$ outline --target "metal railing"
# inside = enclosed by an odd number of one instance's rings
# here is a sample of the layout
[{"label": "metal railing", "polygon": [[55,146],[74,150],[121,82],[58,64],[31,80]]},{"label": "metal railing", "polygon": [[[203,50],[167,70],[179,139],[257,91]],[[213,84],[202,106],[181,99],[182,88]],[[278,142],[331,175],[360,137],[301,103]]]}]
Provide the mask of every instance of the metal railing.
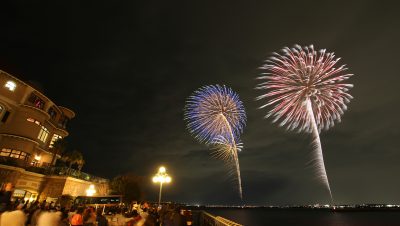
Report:
[{"label": "metal railing", "polygon": [[87,173],[85,173],[81,171],[70,168],[64,167],[49,167],[46,174],[49,175],[69,176],[72,177],[88,181],[97,182],[108,182],[108,180],[103,178],[97,177]]},{"label": "metal railing", "polygon": [[222,217],[218,216],[214,216],[211,214],[207,212],[203,211],[201,211],[199,216],[199,220],[198,225],[201,226],[244,226],[242,225],[237,223]]},{"label": "metal railing", "polygon": [[19,159],[8,157],[1,156],[0,159],[0,164],[17,167],[22,168],[28,171],[45,175],[49,175],[68,176],[87,181],[94,182],[105,183],[109,182],[109,180],[104,178],[98,177],[81,171],[66,167],[62,167],[44,166],[41,167],[30,165],[27,161]]},{"label": "metal railing", "polygon": [[20,159],[18,158],[14,158],[7,156],[1,156],[0,159],[0,164],[16,167],[19,167],[24,168],[28,166],[28,162],[25,160]]}]

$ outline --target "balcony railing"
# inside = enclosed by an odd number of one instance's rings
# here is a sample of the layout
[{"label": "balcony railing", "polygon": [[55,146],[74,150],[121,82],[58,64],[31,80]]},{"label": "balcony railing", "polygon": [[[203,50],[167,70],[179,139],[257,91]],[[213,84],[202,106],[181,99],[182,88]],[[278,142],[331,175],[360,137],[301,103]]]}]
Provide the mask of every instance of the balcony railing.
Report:
[{"label": "balcony railing", "polygon": [[108,182],[108,180],[100,177],[94,176],[90,174],[82,172],[81,171],[66,167],[49,167],[47,171],[47,175],[48,175],[68,176],[83,180],[95,182],[104,183]]},{"label": "balcony railing", "polygon": [[1,156],[0,159],[0,164],[11,166],[23,168],[25,168],[29,165],[27,161],[20,159],[10,157],[6,156]]},{"label": "balcony railing", "polygon": [[31,165],[27,162],[23,160],[7,157],[0,157],[0,164],[12,166],[22,168],[28,171],[32,172],[51,176],[52,175],[63,176],[67,176],[87,181],[101,183],[107,183],[110,181],[107,179],[95,176],[92,175],[81,171],[66,167],[58,167],[46,166],[40,167],[32,165]]},{"label": "balcony railing", "polygon": [[205,226],[244,226],[240,224],[239,224],[222,217],[218,216],[214,216],[208,212],[202,211],[197,213],[200,215],[198,215],[196,224],[194,225]]}]

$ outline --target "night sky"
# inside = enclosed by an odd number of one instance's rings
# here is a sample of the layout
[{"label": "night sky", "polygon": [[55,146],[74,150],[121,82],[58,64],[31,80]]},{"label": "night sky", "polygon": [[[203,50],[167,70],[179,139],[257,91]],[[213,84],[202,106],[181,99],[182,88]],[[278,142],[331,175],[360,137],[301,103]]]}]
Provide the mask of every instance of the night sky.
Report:
[{"label": "night sky", "polygon": [[[329,202],[329,195],[322,184],[315,178],[314,170],[308,163],[311,158],[311,139],[308,135],[288,132],[272,123],[270,119],[263,119],[267,109],[257,110],[261,103],[253,100],[262,93],[254,89],[260,72],[258,68],[271,53],[285,46],[314,44],[316,48],[325,48],[336,53],[355,75],[349,81],[356,86],[349,92],[355,97],[348,106],[341,123],[321,135],[326,167],[334,198],[336,203],[400,203],[399,127],[400,123],[399,67],[400,15],[396,6],[378,1],[263,1],[256,2],[240,1],[110,1],[104,2],[90,1],[1,1],[0,6],[0,69],[24,80],[38,84],[55,103],[73,109],[77,114],[69,126],[68,148],[82,150],[87,161],[83,171],[109,178],[118,174],[131,172],[146,177],[147,199],[157,199],[158,186],[151,184],[151,176],[162,163],[173,178],[173,183],[164,187],[163,199],[181,202],[208,204],[304,204]],[[221,161],[211,158],[207,147],[198,143],[187,131],[183,119],[185,100],[195,89],[208,84],[225,84],[233,88],[240,96],[247,110],[248,120],[242,139],[245,147],[239,155],[242,173],[244,200],[240,201],[234,183],[226,176],[227,172]]]}]

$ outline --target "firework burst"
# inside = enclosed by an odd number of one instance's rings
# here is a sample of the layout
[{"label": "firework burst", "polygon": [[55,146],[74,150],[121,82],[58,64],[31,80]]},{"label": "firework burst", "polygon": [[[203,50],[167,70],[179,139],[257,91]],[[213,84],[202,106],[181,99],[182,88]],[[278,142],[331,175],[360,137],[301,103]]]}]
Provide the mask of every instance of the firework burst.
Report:
[{"label": "firework burst", "polygon": [[242,192],[240,170],[238,157],[238,153],[241,149],[240,137],[246,122],[246,116],[244,107],[237,94],[229,87],[217,85],[209,85],[195,91],[193,95],[188,98],[185,109],[184,118],[187,123],[187,128],[200,142],[211,146],[214,156],[221,159],[230,166],[236,176],[240,196],[242,199]]},{"label": "firework burst", "polygon": [[290,48],[286,47],[282,49],[282,53],[274,53],[261,68],[267,70],[257,79],[266,80],[259,84],[256,89],[267,90],[267,93],[256,98],[258,100],[267,99],[266,103],[259,108],[271,107],[271,110],[267,113],[266,118],[272,117],[274,122],[279,122],[279,126],[284,126],[289,130],[294,130],[307,132],[313,135],[314,162],[316,166],[318,174],[326,186],[332,199],[331,191],[325,168],[319,134],[321,130],[326,130],[333,126],[336,122],[340,122],[341,116],[347,108],[346,104],[350,102],[353,97],[346,92],[354,85],[342,83],[353,75],[345,73],[347,69],[345,65],[335,66],[341,58],[335,58],[334,53],[327,53],[325,49],[320,50],[317,52],[312,45],[303,47],[295,44],[294,48]]}]

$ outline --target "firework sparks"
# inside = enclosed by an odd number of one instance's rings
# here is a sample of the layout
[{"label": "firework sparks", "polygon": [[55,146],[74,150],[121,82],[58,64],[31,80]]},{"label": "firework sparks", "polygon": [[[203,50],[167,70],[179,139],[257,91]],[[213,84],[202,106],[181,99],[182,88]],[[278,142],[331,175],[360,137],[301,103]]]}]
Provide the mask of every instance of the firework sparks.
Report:
[{"label": "firework sparks", "polygon": [[193,95],[189,97],[185,108],[184,119],[186,120],[188,130],[202,143],[210,145],[213,150],[213,156],[221,159],[229,165],[233,165],[234,173],[238,182],[238,188],[241,199],[242,197],[242,192],[240,170],[238,157],[238,153],[241,149],[242,145],[239,140],[246,122],[246,116],[244,107],[237,94],[229,87],[217,85],[210,85],[195,91]]},{"label": "firework sparks", "polygon": [[294,130],[312,133],[313,137],[313,147],[315,156],[313,160],[315,162],[318,175],[326,186],[332,199],[331,191],[324,163],[321,144],[319,134],[321,130],[326,130],[334,126],[335,122],[340,122],[341,116],[347,108],[346,104],[350,102],[353,97],[346,92],[354,85],[342,83],[353,75],[345,73],[347,69],[345,65],[334,67],[341,58],[335,58],[334,53],[327,53],[325,49],[319,51],[315,51],[313,45],[302,47],[296,44],[294,48],[285,47],[280,54],[275,52],[266,62],[261,68],[267,70],[257,79],[266,80],[255,87],[258,89],[267,90],[267,93],[256,98],[258,100],[267,99],[267,103],[259,108],[269,107],[273,108],[264,116],[273,118],[273,122],[279,122],[279,126],[284,126],[289,130]]}]

